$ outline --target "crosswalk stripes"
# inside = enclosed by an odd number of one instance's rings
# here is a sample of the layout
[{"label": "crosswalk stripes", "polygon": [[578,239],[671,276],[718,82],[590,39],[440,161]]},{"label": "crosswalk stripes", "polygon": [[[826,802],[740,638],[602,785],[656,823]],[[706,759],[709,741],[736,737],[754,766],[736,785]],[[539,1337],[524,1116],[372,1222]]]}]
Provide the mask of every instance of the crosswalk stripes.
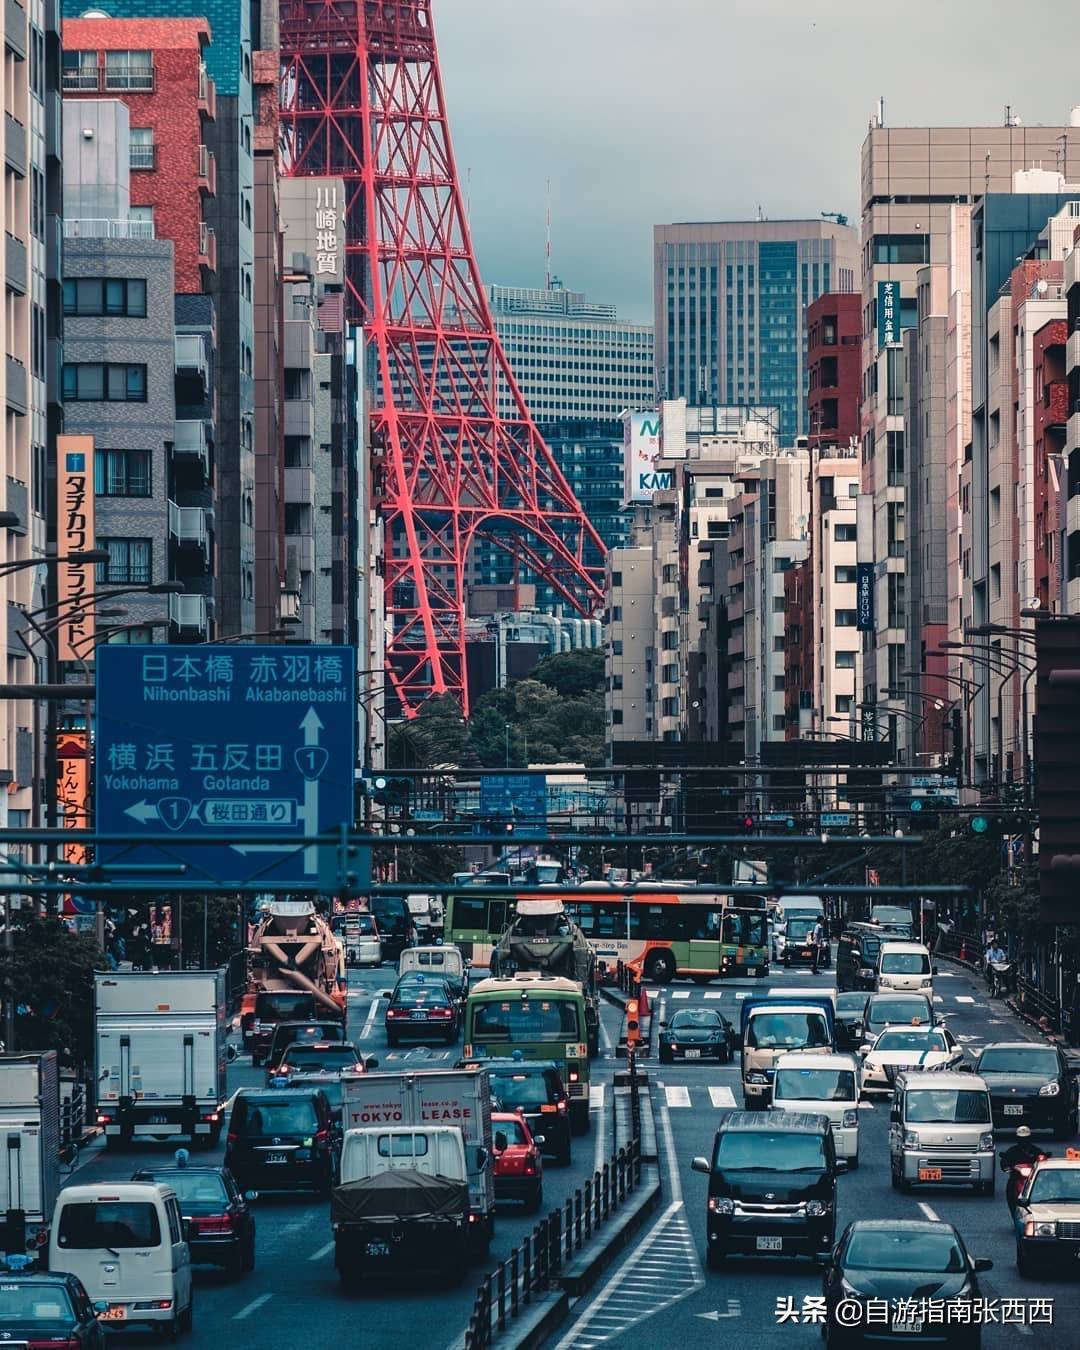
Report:
[{"label": "crosswalk stripes", "polygon": [[598,1084],[591,1084],[589,1092],[590,1109],[602,1111],[604,1107],[605,1095],[605,1085],[602,1083]]},{"label": "crosswalk stripes", "polygon": [[973,1005],[976,1001],[974,997],[963,995],[958,995],[954,997],[957,1003]]},{"label": "crosswalk stripes", "polygon": [[669,1108],[687,1108],[691,1106],[689,1090],[685,1085],[665,1085],[665,1091],[666,1103]]},{"label": "crosswalk stripes", "polygon": [[734,1094],[730,1087],[713,1085],[708,1088],[710,1100],[713,1107],[721,1109],[729,1109],[734,1108],[736,1104]]},{"label": "crosswalk stripes", "polygon": [[691,995],[691,991],[685,990],[679,990],[671,992],[671,999],[689,999]]}]

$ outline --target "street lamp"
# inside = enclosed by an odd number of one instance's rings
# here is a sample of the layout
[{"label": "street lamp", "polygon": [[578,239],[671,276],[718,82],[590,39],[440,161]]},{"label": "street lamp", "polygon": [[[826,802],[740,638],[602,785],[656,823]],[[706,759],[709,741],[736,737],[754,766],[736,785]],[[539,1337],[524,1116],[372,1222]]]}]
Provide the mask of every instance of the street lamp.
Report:
[{"label": "street lamp", "polygon": [[996,674],[999,680],[997,692],[998,716],[998,787],[1004,782],[1004,685],[1021,671],[1026,672],[1021,688],[1021,719],[1022,723],[1021,748],[1022,786],[1026,802],[1029,794],[1028,780],[1030,775],[1027,728],[1028,722],[1028,682],[1037,669],[1024,663],[1030,654],[1017,652],[1005,653],[998,647],[989,644],[949,640],[939,643],[939,650],[962,651],[969,660],[984,665],[990,673]]},{"label": "street lamp", "polygon": [[3,564],[0,564],[0,578],[19,571],[41,566],[52,567],[63,563],[82,564],[95,564],[108,562],[110,554],[104,549],[93,549],[73,552],[65,555],[42,555]]}]

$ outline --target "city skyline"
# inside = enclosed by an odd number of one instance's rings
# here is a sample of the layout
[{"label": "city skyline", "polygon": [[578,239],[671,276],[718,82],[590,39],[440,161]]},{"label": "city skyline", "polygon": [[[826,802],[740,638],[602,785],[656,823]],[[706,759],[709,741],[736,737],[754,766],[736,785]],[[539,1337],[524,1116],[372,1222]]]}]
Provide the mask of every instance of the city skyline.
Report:
[{"label": "city skyline", "polygon": [[[488,0],[459,0],[436,11],[447,98],[483,279],[517,285],[543,285],[548,179],[553,217],[553,271],[568,284],[616,305],[627,320],[651,322],[652,226],[691,220],[753,219],[759,206],[770,219],[814,217],[821,211],[839,211],[858,221],[859,148],[879,97],[885,97],[887,125],[1000,125],[1006,104],[1029,125],[1058,125],[1080,99],[1080,82],[1069,85],[1069,54],[1080,37],[1080,13],[1062,9],[1037,61],[1016,63],[1008,9],[1002,0],[959,0],[946,8],[915,0],[899,25],[849,0],[823,0],[808,13],[783,0],[754,5],[735,0],[720,14],[705,0],[677,0],[661,9],[642,0],[595,0],[585,8],[564,0],[547,0],[541,11]],[[758,63],[724,60],[724,52],[768,42],[770,97],[761,98]],[[658,95],[627,100],[621,93],[653,86]],[[968,55],[960,69],[950,63],[960,44]],[[881,60],[864,59],[874,44],[881,48]],[[514,55],[529,51],[528,70]],[[919,69],[917,86],[905,72]],[[611,39],[617,12],[619,41]]]}]

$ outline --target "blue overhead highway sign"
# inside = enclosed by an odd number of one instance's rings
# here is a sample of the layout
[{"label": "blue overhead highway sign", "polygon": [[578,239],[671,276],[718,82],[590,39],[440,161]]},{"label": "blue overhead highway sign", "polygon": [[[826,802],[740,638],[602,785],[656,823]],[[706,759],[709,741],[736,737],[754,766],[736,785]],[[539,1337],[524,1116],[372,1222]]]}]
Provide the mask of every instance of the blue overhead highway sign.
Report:
[{"label": "blue overhead highway sign", "polygon": [[[133,846],[103,848],[100,861],[186,864],[185,882],[209,877],[222,882],[295,881],[298,889],[318,889],[332,878],[335,850],[303,846],[303,840],[354,820],[356,698],[356,654],[353,648],[325,646],[294,648],[246,646],[103,646],[97,652],[96,751],[96,828],[100,833],[130,835]],[[194,842],[212,840],[215,834],[250,837],[250,842],[213,846]],[[138,846],[139,836],[175,834],[176,844]]]},{"label": "blue overhead highway sign", "polygon": [[546,778],[543,774],[483,773],[480,780],[480,816],[485,819],[521,822],[540,826],[547,821],[547,789]]}]

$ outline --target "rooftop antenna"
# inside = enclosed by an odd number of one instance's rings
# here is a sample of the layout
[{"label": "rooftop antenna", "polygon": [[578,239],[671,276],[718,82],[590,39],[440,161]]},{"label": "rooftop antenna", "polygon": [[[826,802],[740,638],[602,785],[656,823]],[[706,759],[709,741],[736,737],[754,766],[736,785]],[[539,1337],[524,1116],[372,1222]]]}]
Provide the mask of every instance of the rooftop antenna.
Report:
[{"label": "rooftop antenna", "polygon": [[546,181],[546,245],[545,268],[545,289],[550,292],[552,288],[552,224],[551,201],[551,181],[549,176]]},{"label": "rooftop antenna", "polygon": [[884,127],[885,123],[885,100],[884,96],[880,96],[878,102],[878,123],[879,127]]},{"label": "rooftop antenna", "polygon": [[759,203],[757,207],[757,218],[758,222],[764,222],[766,219],[763,209],[762,205]]}]

